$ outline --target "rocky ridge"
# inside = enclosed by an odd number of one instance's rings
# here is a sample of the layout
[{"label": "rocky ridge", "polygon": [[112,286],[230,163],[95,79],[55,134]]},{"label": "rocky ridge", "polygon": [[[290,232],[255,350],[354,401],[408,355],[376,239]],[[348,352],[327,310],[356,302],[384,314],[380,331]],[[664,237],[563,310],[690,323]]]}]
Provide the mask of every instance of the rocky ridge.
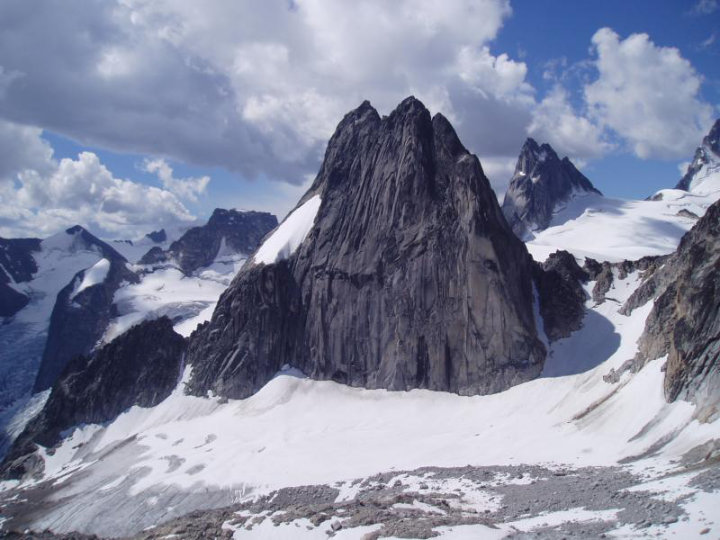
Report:
[{"label": "rocky ridge", "polygon": [[[250,254],[255,250],[267,233],[277,226],[277,219],[274,215],[263,212],[215,209],[208,222],[203,226],[191,228],[186,232],[166,250],[156,246],[150,249],[140,260],[140,264],[149,265],[175,263],[186,275],[190,275],[200,268],[211,264],[223,247],[237,253]],[[150,238],[157,243],[160,237],[159,232]]]},{"label": "rocky ridge", "polygon": [[700,404],[699,417],[713,418],[720,414],[720,310],[718,306],[720,295],[720,201],[712,205],[707,212],[683,238],[676,252],[662,260],[663,264],[654,266],[646,275],[643,283],[631,296],[622,308],[626,314],[654,299],[654,305],[647,319],[644,332],[639,342],[639,351],[633,367],[636,371],[648,361],[668,355],[664,387],[667,400],[685,399]]},{"label": "rocky ridge", "polygon": [[184,338],[174,332],[171,320],[164,318],[143,322],[89,356],[74,356],[53,385],[47,402],[39,414],[32,420],[14,443],[3,464],[3,472],[6,477],[20,477],[30,474],[37,474],[42,468],[42,460],[34,452],[37,444],[50,448],[59,441],[64,430],[80,424],[99,424],[110,421],[132,406],[153,407],[169,396],[178,383],[186,344]]}]

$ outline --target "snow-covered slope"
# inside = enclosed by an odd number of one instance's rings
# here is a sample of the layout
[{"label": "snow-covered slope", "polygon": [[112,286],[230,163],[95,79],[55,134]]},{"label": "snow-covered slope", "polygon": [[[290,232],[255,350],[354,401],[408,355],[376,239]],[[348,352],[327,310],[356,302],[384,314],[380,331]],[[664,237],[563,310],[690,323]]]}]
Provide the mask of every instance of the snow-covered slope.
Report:
[{"label": "snow-covered slope", "polygon": [[150,268],[143,265],[136,265],[132,267],[142,275],[140,283],[134,284],[128,283],[116,292],[114,300],[119,315],[110,324],[103,338],[103,342],[107,343],[137,323],[166,315],[175,323],[175,330],[182,335],[187,336],[201,323],[209,319],[220,296],[247,258],[246,254],[234,253],[221,247],[216,259],[210,266],[202,268],[190,276],[186,276],[180,269],[171,264]]},{"label": "snow-covered slope", "polygon": [[625,259],[634,260],[649,255],[665,255],[675,250],[681,238],[705,212],[710,205],[720,198],[720,189],[701,194],[674,189],[660,190],[651,200],[630,200],[614,199],[594,194],[579,195],[556,210],[547,229],[536,233],[535,237],[525,245],[536,260],[543,261],[551,253],[558,249],[568,250],[579,258],[590,257],[600,261],[618,262]]},{"label": "snow-covered slope", "polygon": [[[45,477],[21,485],[32,495],[33,486],[53,485],[54,494],[32,526],[60,531],[76,530],[106,534],[128,534],[195,509],[236,503],[284,486],[339,483],[385,471],[413,469],[424,466],[504,465],[537,464],[551,467],[607,466],[645,454],[629,468],[652,479],[674,468],[674,462],[693,447],[720,436],[720,421],[702,425],[693,418],[694,407],[686,402],[665,403],[662,388],[662,360],[652,362],[634,376],[627,373],[616,384],[602,378],[634,355],[651,303],[635,311],[630,318],[619,314],[619,303],[589,304],[584,329],[554,344],[542,377],[496,395],[470,397],[420,390],[397,392],[351,388],[331,382],[312,381],[295,372],[282,372],[255,395],[243,401],[185,396],[182,392],[190,367],[171,397],[152,409],[134,407],[106,426],[93,425],[76,428],[53,454],[45,454]],[[641,281],[636,273],[614,283],[613,296],[622,303]],[[10,498],[18,484],[8,481],[2,485]],[[688,494],[698,491],[682,485]]]}]

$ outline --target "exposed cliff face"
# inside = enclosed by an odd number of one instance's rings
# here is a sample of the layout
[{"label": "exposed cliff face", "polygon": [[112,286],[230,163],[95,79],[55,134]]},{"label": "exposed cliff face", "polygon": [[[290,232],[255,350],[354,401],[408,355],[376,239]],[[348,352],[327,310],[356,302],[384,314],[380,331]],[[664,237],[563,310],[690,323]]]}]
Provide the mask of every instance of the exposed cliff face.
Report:
[{"label": "exposed cliff face", "polygon": [[[187,275],[213,262],[223,246],[234,252],[248,254],[254,251],[267,233],[277,226],[277,219],[274,215],[263,212],[241,212],[234,210],[216,209],[206,225],[190,229],[179,239],[171,244],[168,250],[164,251],[158,246],[154,247],[138,261],[142,264],[155,264],[173,261]],[[160,241],[151,236],[152,241]]]},{"label": "exposed cliff face", "polygon": [[113,305],[113,297],[115,292],[123,282],[138,282],[138,277],[126,267],[126,259],[111,247],[80,227],[69,228],[67,234],[78,236],[78,240],[98,250],[104,256],[97,264],[90,268],[78,272],[68,285],[59,292],[51,315],[48,336],[33,391],[38,392],[51,387],[69,361],[75,356],[88,354],[101,338],[110,320],[114,316]]},{"label": "exposed cliff face", "polygon": [[203,395],[209,390],[231,397],[246,397],[259,388],[285,363],[300,369],[313,378],[334,380],[352,385],[399,390],[425,388],[471,394],[496,392],[539,375],[546,352],[537,337],[532,308],[532,262],[523,244],[510,231],[476,157],[467,152],[444,116],[432,117],[420,102],[409,97],[389,117],[381,118],[367,101],[343,119],[329,143],[321,170],[300,205],[317,196],[321,200],[312,228],[296,250],[283,260],[269,264],[247,264],[223,296],[210,323],[192,335],[188,360],[194,367],[191,391]]},{"label": "exposed cliff face", "polygon": [[704,414],[712,416],[719,414],[720,396],[720,202],[716,202],[689,232],[683,238],[677,251],[668,258],[663,265],[655,270],[629,299],[624,308],[627,313],[655,297],[654,306],[646,322],[645,331],[639,342],[639,352],[637,360],[640,366],[645,361],[668,355],[665,379],[665,395],[668,400],[687,399],[698,402]]},{"label": "exposed cliff face", "polygon": [[546,229],[549,224],[556,207],[578,193],[592,193],[601,194],[592,184],[572,163],[567,157],[560,159],[549,144],[538,145],[532,138],[528,138],[523,146],[516,165],[515,172],[511,180],[502,205],[503,212],[513,231],[520,237],[525,236],[529,231]]},{"label": "exposed cliff face", "polygon": [[173,331],[172,322],[166,317],[137,325],[126,333],[88,357],[80,356],[74,358],[65,368],[61,376],[53,385],[49,398],[39,415],[31,421],[15,442],[3,465],[5,475],[12,477],[22,476],[41,464],[31,455],[37,443],[49,448],[60,440],[62,431],[80,424],[100,423],[111,421],[131,406],[152,407],[164,400],[177,385],[186,344],[184,339]]},{"label": "exposed cliff face", "polygon": [[[693,159],[682,179],[677,184],[676,189],[681,189],[687,191],[691,191],[702,190],[702,184],[706,182],[710,176],[720,177],[720,120],[718,118],[708,134],[703,140],[701,146],[697,148]],[[718,188],[716,180],[713,187]]]},{"label": "exposed cliff face", "polygon": [[38,269],[32,253],[40,251],[40,240],[32,238],[22,239],[8,239],[0,238],[0,317],[10,317],[26,306],[29,301],[29,297],[13,288],[10,283],[20,283],[29,281]]}]

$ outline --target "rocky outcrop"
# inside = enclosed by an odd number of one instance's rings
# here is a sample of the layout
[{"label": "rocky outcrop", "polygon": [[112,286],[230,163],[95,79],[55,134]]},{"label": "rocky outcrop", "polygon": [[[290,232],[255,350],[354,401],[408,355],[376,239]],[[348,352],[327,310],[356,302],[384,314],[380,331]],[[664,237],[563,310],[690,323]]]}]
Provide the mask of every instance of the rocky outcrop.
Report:
[{"label": "rocky outcrop", "polygon": [[667,400],[686,399],[702,404],[701,410],[708,416],[717,416],[720,412],[720,275],[720,202],[716,202],[683,238],[676,252],[667,258],[664,264],[654,271],[627,301],[623,311],[628,314],[654,297],[655,301],[646,323],[644,332],[640,340],[636,368],[649,360],[667,355],[667,361],[664,388]]},{"label": "rocky outcrop", "polygon": [[629,274],[639,271],[643,273],[644,278],[653,274],[655,270],[665,262],[668,256],[646,256],[636,260],[626,260],[616,263],[612,263],[605,261],[601,263],[591,258],[587,257],[583,268],[587,272],[590,281],[596,281],[592,291],[592,298],[596,304],[601,304],[607,299],[607,295],[614,286],[615,278],[622,280],[626,279]]},{"label": "rocky outcrop", "polygon": [[74,277],[59,293],[51,315],[48,336],[33,391],[38,392],[51,387],[69,361],[75,356],[88,354],[98,343],[112,317],[116,316],[113,304],[114,293],[123,282],[138,282],[138,276],[128,269],[126,259],[111,247],[98,239],[81,227],[77,226],[65,231],[69,234],[76,236],[76,241],[83,241],[87,248],[93,248],[101,253],[103,257],[97,265],[108,265],[100,281],[84,287],[86,275],[94,271],[94,267],[80,271]]},{"label": "rocky outcrop", "polygon": [[540,301],[540,311],[546,336],[551,341],[567,337],[573,332],[581,328],[585,312],[585,303],[587,295],[581,285],[589,280],[589,274],[577,264],[575,257],[566,251],[559,250],[549,256],[545,262],[536,266],[535,281]]},{"label": "rocky outcrop", "polygon": [[200,268],[212,264],[222,247],[236,253],[250,254],[255,250],[267,233],[277,226],[277,218],[270,213],[252,211],[244,212],[233,210],[216,209],[205,226],[190,228],[181,238],[171,244],[167,251],[157,246],[154,247],[139,260],[140,264],[151,265],[172,262],[178,266],[186,275],[190,275]]},{"label": "rocky outcrop", "polygon": [[532,138],[528,138],[524,144],[518,158],[514,174],[511,180],[502,205],[503,212],[513,231],[517,236],[522,238],[530,232],[547,228],[558,205],[569,200],[577,193],[592,193],[601,194],[592,184],[572,163],[567,157],[560,159],[549,144],[538,145]]},{"label": "rocky outcrop", "polygon": [[40,250],[40,240],[32,238],[22,239],[8,239],[0,238],[0,317],[11,317],[29,303],[29,297],[13,288],[10,284],[30,281],[38,269],[32,254]]},{"label": "rocky outcrop", "polygon": [[168,397],[178,382],[186,344],[184,338],[174,332],[171,320],[164,317],[138,325],[88,357],[82,356],[75,357],[52,387],[50,395],[43,409],[28,425],[15,442],[3,465],[3,472],[6,478],[17,478],[36,471],[42,464],[33,455],[37,444],[50,448],[59,441],[63,431],[77,425],[108,422],[132,406],[153,407]]},{"label": "rocky outcrop", "polygon": [[680,190],[691,191],[702,175],[703,171],[713,167],[716,172],[720,173],[720,119],[717,119],[707,136],[703,138],[701,146],[697,148],[694,157],[685,174],[675,187]]},{"label": "rocky outcrop", "polygon": [[533,315],[532,262],[523,244],[511,233],[477,158],[465,150],[448,121],[438,113],[434,118],[417,99],[407,98],[390,116],[382,118],[367,101],[346,116],[331,139],[319,174],[298,207],[317,196],[321,201],[311,229],[298,248],[276,263],[247,263],[221,298],[211,321],[192,335],[187,360],[194,366],[190,391],[203,396],[208,390],[233,398],[247,397],[267,382],[283,365],[290,365],[317,379],[329,379],[355,386],[401,390],[423,388],[467,394],[494,393],[539,375],[546,352],[538,337]]}]

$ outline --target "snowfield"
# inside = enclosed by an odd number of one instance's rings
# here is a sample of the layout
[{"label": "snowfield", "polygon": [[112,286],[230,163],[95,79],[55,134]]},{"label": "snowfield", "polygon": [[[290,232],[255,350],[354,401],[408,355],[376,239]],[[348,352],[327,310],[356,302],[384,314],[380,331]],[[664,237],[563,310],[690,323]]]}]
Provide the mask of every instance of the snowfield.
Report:
[{"label": "snowfield", "polygon": [[[213,519],[236,538],[360,538],[380,531],[381,524],[357,525],[351,516],[364,496],[409,522],[459,515],[454,525],[427,526],[445,539],[503,538],[513,534],[583,530],[586,538],[612,522],[611,536],[622,538],[666,537],[689,538],[720,531],[720,497],[717,477],[702,485],[681,461],[704,444],[720,440],[720,421],[698,423],[694,406],[681,400],[668,405],[663,396],[663,359],[652,361],[636,374],[625,372],[615,384],[603,378],[635,355],[652,301],[625,317],[618,310],[643,280],[638,271],[621,280],[616,275],[606,301],[597,305],[589,298],[582,329],[552,344],[541,377],[494,395],[467,397],[423,390],[399,392],[353,388],[332,382],[311,380],[288,367],[248,400],[188,396],[183,392],[193,366],[185,366],[174,393],[154,408],[133,407],[108,424],[77,426],[54,450],[40,449],[46,467],[40,479],[0,482],[0,509],[24,527],[115,536],[133,535],[193,511],[233,506],[241,509]],[[557,249],[566,249],[579,258],[615,261],[669,253],[720,193],[662,190],[653,201],[624,201],[595,195],[577,196],[557,211],[550,226],[526,244],[535,259],[541,261]],[[199,323],[210,318],[218,298],[247,258],[223,248],[212,265],[186,277],[171,264],[152,269],[132,266],[144,276],[139,284],[123,284],[114,297],[119,312],[104,336],[106,343],[139,321],[168,314],[181,334],[188,336]],[[68,283],[81,263],[87,269],[78,288],[104,280],[102,255],[95,253],[74,254],[72,267],[63,268],[68,239],[60,237],[42,245],[37,278],[27,286],[48,293],[61,287],[58,280]],[[294,253],[312,228],[321,200],[316,195],[292,212],[255,253],[253,263],[270,263]],[[41,293],[16,319],[45,329],[52,306]],[[306,500],[315,488],[332,517],[318,522]],[[299,514],[273,506],[280,489],[307,485],[289,498]],[[43,404],[46,395],[34,398],[13,424],[14,434]],[[571,490],[575,479],[590,501],[551,502]],[[528,490],[534,497],[518,502],[517,490]]]},{"label": "snowfield", "polygon": [[534,237],[525,244],[535,260],[542,261],[558,249],[566,249],[582,261],[586,256],[601,261],[619,262],[623,260],[635,260],[647,255],[665,255],[674,251],[683,235],[690,229],[712,203],[720,198],[720,190],[707,193],[693,193],[672,189],[665,189],[656,194],[661,200],[628,200],[614,199],[594,194],[577,194],[565,205],[557,208],[548,229],[534,233]]},{"label": "snowfield", "polygon": [[[633,356],[651,304],[635,310],[629,318],[616,311],[641,280],[637,272],[616,283],[609,294],[620,302],[589,303],[584,327],[570,337],[554,343],[542,377],[495,395],[468,397],[422,390],[398,392],[352,388],[335,383],[309,380],[294,370],[282,372],[255,395],[244,400],[190,397],[182,392],[192,367],[187,367],[174,394],[152,409],[133,407],[108,425],[78,426],[52,454],[44,452],[45,477],[22,485],[31,494],[33,486],[52,485],[55,492],[42,514],[33,517],[33,527],[64,532],[75,530],[108,535],[131,534],[194,509],[215,507],[251,500],[281,487],[320,484],[345,486],[345,497],[352,496],[352,480],[394,470],[411,470],[431,465],[437,467],[538,465],[554,470],[565,467],[612,466],[628,460],[626,467],[651,483],[675,468],[677,460],[690,449],[720,436],[720,421],[702,425],[693,418],[694,406],[685,402],[666,403],[663,396],[662,358],[650,363],[636,375],[625,374],[617,384],[605,383],[603,376]],[[437,529],[448,538],[502,537],[513,530],[506,522],[499,530],[479,527]],[[682,482],[671,491],[693,495],[678,504],[699,504],[708,511],[720,501],[717,491],[706,495]],[[287,536],[266,536],[268,525],[259,525],[254,535],[246,536],[244,529],[235,533],[237,538],[294,538],[297,526],[285,530]],[[583,520],[581,509],[538,521],[536,525],[554,520]],[[482,492],[468,493],[470,507],[487,504]],[[685,522],[663,525],[664,533],[687,526]],[[535,521],[513,524],[518,530],[533,530]],[[645,535],[646,529],[624,531],[621,537]],[[309,532],[324,538],[328,523]],[[8,481],[1,486],[10,495],[18,485]],[[609,519],[606,514],[589,513],[588,519]],[[360,538],[351,528],[341,537]]]}]

